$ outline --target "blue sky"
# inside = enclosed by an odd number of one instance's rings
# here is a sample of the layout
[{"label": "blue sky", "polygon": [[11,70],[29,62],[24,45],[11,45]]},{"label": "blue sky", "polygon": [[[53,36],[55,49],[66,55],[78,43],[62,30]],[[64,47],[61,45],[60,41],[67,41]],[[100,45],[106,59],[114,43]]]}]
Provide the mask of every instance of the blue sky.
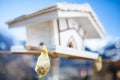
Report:
[{"label": "blue sky", "polygon": [[[37,10],[43,7],[53,4],[57,2],[62,2],[75,3],[80,4],[85,3],[89,3],[97,15],[101,22],[106,32],[106,36],[112,37],[110,36],[112,36],[113,39],[111,40],[115,39],[113,37],[118,38],[120,37],[120,0],[42,0],[44,1],[40,0],[0,0],[0,27],[8,28],[7,27],[6,22],[22,15],[28,13],[32,11]],[[16,34],[20,36],[22,30],[22,33],[26,32],[22,29],[20,29],[16,31]],[[10,31],[13,32],[13,30]],[[109,39],[111,39],[110,37]]]}]

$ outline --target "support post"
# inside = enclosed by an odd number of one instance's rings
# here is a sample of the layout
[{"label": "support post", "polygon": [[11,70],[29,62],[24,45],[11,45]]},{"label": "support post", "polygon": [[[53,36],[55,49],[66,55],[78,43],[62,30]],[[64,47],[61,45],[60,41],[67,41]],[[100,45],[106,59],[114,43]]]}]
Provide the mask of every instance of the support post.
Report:
[{"label": "support post", "polygon": [[59,58],[51,58],[51,69],[49,75],[49,79],[47,80],[59,80]]}]

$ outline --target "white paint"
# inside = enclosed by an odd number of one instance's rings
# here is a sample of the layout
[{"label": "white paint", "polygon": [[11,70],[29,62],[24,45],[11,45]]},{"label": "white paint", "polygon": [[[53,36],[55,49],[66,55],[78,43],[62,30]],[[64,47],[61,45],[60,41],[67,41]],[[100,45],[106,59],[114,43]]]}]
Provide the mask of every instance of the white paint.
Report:
[{"label": "white paint", "polygon": [[64,18],[60,18],[59,20],[59,24],[60,30],[66,30],[68,26],[67,27],[66,19]]},{"label": "white paint", "polygon": [[26,19],[24,19],[20,21],[18,21],[12,24],[10,24],[10,27],[14,27],[19,26],[19,27],[25,25],[32,24],[30,23],[42,22],[46,21],[57,18],[57,12],[51,12],[51,13],[39,15],[37,16]]},{"label": "white paint", "polygon": [[65,47],[61,46],[56,46],[56,48],[54,52],[56,52],[54,54],[65,57],[74,57],[83,58],[97,60],[99,56],[99,55],[95,53],[82,50],[81,50],[70,48]]},{"label": "white paint", "polygon": [[75,41],[76,44],[75,44],[78,50],[84,49],[83,48],[83,40],[82,39],[75,30],[66,30],[68,31],[61,32],[60,35],[61,42],[61,46],[67,46],[67,44],[70,38],[73,37]]},{"label": "white paint", "polygon": [[61,18],[69,18],[73,17],[71,18],[75,17],[73,18],[80,17],[85,17],[89,14],[87,13],[85,13],[77,11],[58,11],[58,16]]},{"label": "white paint", "polygon": [[75,28],[77,31],[79,26],[78,21],[74,20],[76,19],[70,18],[68,20],[69,28]]},{"label": "white paint", "polygon": [[26,52],[27,51],[24,47],[23,45],[15,45],[11,47],[10,51],[14,52],[12,51],[16,52],[20,52],[18,51],[23,52],[21,51]]},{"label": "white paint", "polygon": [[52,21],[51,28],[52,26],[51,31],[52,35],[51,33],[52,41],[51,43],[54,45],[59,45],[59,37],[58,28],[57,19],[55,19]]},{"label": "white paint", "polygon": [[28,39],[27,37],[27,45],[29,45],[38,46],[40,42],[43,42],[45,45],[50,46],[51,44],[51,32],[50,28],[51,28],[49,20],[48,22],[38,23],[32,24],[27,26],[27,33],[28,31],[27,35]]},{"label": "white paint", "polygon": [[[70,28],[71,27],[75,26],[73,27],[77,28],[78,24],[82,24],[83,26],[84,28],[85,26],[84,30],[86,30],[86,38],[99,38],[104,37],[105,33],[104,29],[103,29],[101,24],[91,7],[87,4],[79,5],[81,4],[74,4],[62,3],[58,3],[54,5],[40,10],[36,12],[30,13],[32,14],[25,15],[16,19],[12,21],[8,22],[11,27],[16,26],[28,25],[32,23],[41,22],[42,22],[55,19],[64,18],[77,18],[77,19],[75,22],[73,19],[71,24],[71,19],[69,23],[70,24]],[[60,28],[61,30],[66,29],[66,23],[63,19],[62,22],[61,21],[59,22],[64,24],[60,24],[61,26]],[[76,25],[71,25],[74,24]]]},{"label": "white paint", "polygon": [[80,36],[84,39],[85,35],[85,32],[83,28],[81,27],[80,26],[79,32]]}]

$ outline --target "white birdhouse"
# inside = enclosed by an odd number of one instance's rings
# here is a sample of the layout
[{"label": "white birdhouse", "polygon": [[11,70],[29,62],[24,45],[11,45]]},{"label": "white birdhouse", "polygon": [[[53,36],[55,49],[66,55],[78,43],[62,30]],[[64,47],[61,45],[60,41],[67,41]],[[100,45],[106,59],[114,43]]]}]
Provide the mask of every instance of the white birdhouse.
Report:
[{"label": "white birdhouse", "polygon": [[[101,24],[91,7],[87,4],[77,4],[61,3],[57,3],[57,4],[44,8],[35,12],[30,13],[19,17],[13,20],[8,22],[9,27],[16,27],[25,26],[27,30],[27,43],[26,45],[38,46],[40,44],[45,44],[50,49],[54,48],[54,50],[56,53],[60,53],[63,55],[63,56],[67,55],[71,55],[73,56],[86,58],[91,59],[96,59],[98,58],[98,54],[94,54],[90,52],[87,52],[83,49],[85,48],[84,44],[84,40],[87,38],[100,38],[104,36],[104,30]],[[66,53],[64,54],[62,54],[62,53]],[[70,47],[72,48],[67,48]]]},{"label": "white birdhouse", "polygon": [[[96,70],[100,70],[102,68],[102,64],[101,58],[97,53],[89,52],[84,50],[85,46],[84,45],[84,40],[90,38],[101,38],[105,36],[104,30],[101,24],[91,7],[87,4],[77,4],[61,3],[57,3],[57,4],[50,6],[34,12],[21,16],[13,20],[8,22],[9,27],[12,28],[16,27],[25,26],[27,31],[27,44],[25,45],[38,46],[41,44],[45,44],[48,48],[49,52],[49,54],[59,57],[66,57],[78,59],[86,59],[95,60],[96,62],[95,64]],[[50,76],[49,80],[59,80],[59,59],[57,58],[52,58],[51,76]],[[35,54],[40,55],[40,52],[38,51],[34,52],[30,51],[28,51],[22,47],[23,48],[17,47],[11,49],[14,51],[9,52],[10,53],[28,54],[37,55]],[[8,53],[8,52],[0,52],[1,53]]]},{"label": "white birdhouse", "polygon": [[[94,54],[90,52],[87,52],[83,49],[85,48],[84,43],[85,38],[100,38],[104,36],[104,30],[97,17],[91,7],[87,4],[77,4],[61,3],[57,3],[57,4],[50,6],[34,12],[21,16],[13,20],[8,22],[9,27],[16,27],[25,26],[27,30],[27,43],[26,45],[38,46],[40,44],[45,44],[50,49],[54,48],[54,51],[52,52],[58,53],[62,53],[58,55],[60,55],[70,57],[81,57],[91,59],[96,59],[98,58],[98,54]],[[72,48],[67,48],[70,47]]]}]

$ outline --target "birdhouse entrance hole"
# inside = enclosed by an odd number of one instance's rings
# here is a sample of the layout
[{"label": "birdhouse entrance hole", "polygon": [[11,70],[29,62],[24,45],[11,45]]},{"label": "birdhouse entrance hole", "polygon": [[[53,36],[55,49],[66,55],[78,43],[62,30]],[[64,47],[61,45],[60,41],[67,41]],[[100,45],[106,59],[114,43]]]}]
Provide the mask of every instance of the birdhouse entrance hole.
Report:
[{"label": "birdhouse entrance hole", "polygon": [[76,46],[75,41],[73,37],[70,37],[70,39],[68,41],[67,47],[72,48],[76,48]]},{"label": "birdhouse entrance hole", "polygon": [[68,45],[68,47],[73,48],[73,45],[71,41]]}]

